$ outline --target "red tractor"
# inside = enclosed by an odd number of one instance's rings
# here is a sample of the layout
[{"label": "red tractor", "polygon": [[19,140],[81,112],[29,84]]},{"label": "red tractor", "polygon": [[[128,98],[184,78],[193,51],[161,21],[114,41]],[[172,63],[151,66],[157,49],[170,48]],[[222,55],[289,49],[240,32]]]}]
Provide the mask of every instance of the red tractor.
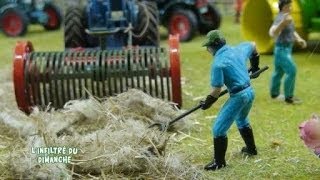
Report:
[{"label": "red tractor", "polygon": [[213,4],[209,4],[207,0],[156,0],[160,14],[160,20],[163,25],[168,28],[169,34],[180,34],[180,41],[187,41],[191,40],[196,32],[198,31],[202,34],[206,34],[208,31],[219,28],[221,20],[221,15],[217,8]]}]

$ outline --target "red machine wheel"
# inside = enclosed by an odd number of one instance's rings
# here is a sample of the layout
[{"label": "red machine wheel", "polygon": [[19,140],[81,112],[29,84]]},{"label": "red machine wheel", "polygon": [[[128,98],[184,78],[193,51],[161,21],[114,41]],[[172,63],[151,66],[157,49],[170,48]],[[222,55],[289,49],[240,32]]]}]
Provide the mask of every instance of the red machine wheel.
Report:
[{"label": "red machine wheel", "polygon": [[20,42],[20,41],[16,44],[14,56],[13,71],[13,78],[15,93],[15,95],[18,107],[23,111],[27,113],[30,113],[30,109],[31,105],[30,101],[27,100],[26,90],[25,73],[24,75],[25,67],[26,56],[33,51],[33,47],[32,43],[28,41],[26,42]]},{"label": "red machine wheel", "polygon": [[43,27],[47,30],[55,30],[60,28],[61,22],[61,16],[60,12],[58,8],[51,4],[49,4],[45,6],[44,10],[46,14],[47,14],[49,19],[48,20],[47,24]]},{"label": "red machine wheel", "polygon": [[191,40],[197,28],[197,19],[195,15],[192,11],[188,10],[179,9],[174,11],[169,19],[168,25],[169,33],[172,34],[179,34],[180,37],[178,38],[182,41],[187,41]]},{"label": "red machine wheel", "polygon": [[169,41],[170,67],[170,71],[172,87],[172,101],[176,103],[181,107],[182,105],[181,84],[181,80],[180,63],[179,41],[179,36],[177,35],[170,35],[169,37]]},{"label": "red machine wheel", "polygon": [[0,21],[3,32],[8,36],[12,36],[13,37],[17,36],[21,36],[25,34],[27,30],[27,26],[28,22],[23,13],[21,13],[18,9],[12,8],[14,9],[9,9],[4,12]]}]

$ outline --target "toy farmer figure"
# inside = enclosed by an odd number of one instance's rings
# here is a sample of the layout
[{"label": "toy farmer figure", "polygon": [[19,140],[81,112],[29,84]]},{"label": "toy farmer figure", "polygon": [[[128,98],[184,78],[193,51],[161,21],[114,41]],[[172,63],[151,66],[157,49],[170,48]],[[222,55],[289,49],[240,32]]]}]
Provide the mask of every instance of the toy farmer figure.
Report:
[{"label": "toy farmer figure", "polygon": [[253,88],[250,85],[250,78],[246,64],[247,60],[250,59],[251,66],[249,72],[253,73],[259,70],[259,55],[256,50],[254,43],[248,42],[244,42],[234,47],[227,45],[225,39],[219,30],[212,30],[207,35],[206,40],[203,44],[211,55],[215,57],[211,67],[211,83],[212,91],[202,103],[201,109],[205,110],[211,107],[212,105],[218,98],[222,88],[225,85],[229,91],[230,97],[219,112],[212,129],[213,137],[214,151],[213,160],[203,168],[206,170],[216,170],[226,166],[225,155],[228,143],[227,132],[235,119],[236,124],[247,147],[242,148],[242,152],[248,155],[257,155],[257,152],[254,140],[253,132],[249,122],[248,115],[253,103],[255,95]]},{"label": "toy farmer figure", "polygon": [[274,59],[274,63],[275,67],[274,71],[272,75],[271,83],[270,94],[272,98],[277,98],[280,93],[280,88],[281,80],[284,74],[287,74],[284,82],[284,90],[285,102],[292,104],[300,103],[301,101],[294,97],[295,82],[296,74],[296,66],[294,61],[292,58],[292,48],[295,41],[303,48],[307,47],[306,46],[306,41],[300,37],[296,31],[290,14],[291,10],[291,0],[280,0],[278,5],[280,11],[272,25],[269,31],[269,35],[275,38]]}]

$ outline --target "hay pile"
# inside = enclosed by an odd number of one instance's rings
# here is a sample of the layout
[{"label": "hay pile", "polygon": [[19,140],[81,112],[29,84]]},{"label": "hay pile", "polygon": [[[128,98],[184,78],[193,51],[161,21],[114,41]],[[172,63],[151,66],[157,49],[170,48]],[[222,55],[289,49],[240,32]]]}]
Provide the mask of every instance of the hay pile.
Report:
[{"label": "hay pile", "polygon": [[[77,100],[68,102],[62,110],[47,112],[41,112],[36,109],[29,117],[17,110],[12,90],[8,91],[12,87],[10,79],[1,79],[0,95],[0,137],[5,140],[0,144],[0,165],[4,167],[1,177],[10,179],[14,178],[33,179],[38,178],[43,179],[88,178],[98,177],[107,179],[112,178],[131,178],[154,179],[162,178],[173,179],[198,179],[201,175],[201,171],[191,165],[181,152],[175,151],[175,143],[173,143],[175,133],[161,132],[155,128],[151,129],[147,126],[154,122],[168,122],[181,113],[170,104],[161,100],[153,98],[140,91],[132,89],[125,93],[106,99],[99,99]],[[51,158],[60,156],[71,157],[70,163],[42,163],[44,154],[34,153],[42,147],[55,147],[60,148],[72,149],[74,153],[50,154]],[[192,120],[178,122],[172,129],[173,132],[190,129]]]}]

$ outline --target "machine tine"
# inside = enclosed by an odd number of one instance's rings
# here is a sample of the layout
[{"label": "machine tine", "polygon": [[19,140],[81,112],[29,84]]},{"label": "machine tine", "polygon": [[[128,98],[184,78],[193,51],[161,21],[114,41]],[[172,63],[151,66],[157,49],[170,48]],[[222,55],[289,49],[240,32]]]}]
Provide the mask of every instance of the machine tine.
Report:
[{"label": "machine tine", "polygon": [[[32,106],[46,107],[49,105],[55,108],[62,108],[65,103],[70,100],[84,98],[89,98],[89,94],[98,97],[112,96],[124,92],[131,88],[136,88],[142,90],[150,95],[158,98],[167,99],[181,105],[180,71],[178,47],[170,45],[170,56],[165,48],[151,47],[138,47],[127,49],[110,49],[105,51],[90,49],[83,49],[60,52],[33,52],[32,43],[24,43],[22,42],[17,44],[15,52],[18,55],[13,57],[25,57],[25,59],[16,59],[14,68],[15,76],[14,80],[18,106],[27,113],[30,113]],[[178,41],[178,36],[169,38],[169,42]]]}]

